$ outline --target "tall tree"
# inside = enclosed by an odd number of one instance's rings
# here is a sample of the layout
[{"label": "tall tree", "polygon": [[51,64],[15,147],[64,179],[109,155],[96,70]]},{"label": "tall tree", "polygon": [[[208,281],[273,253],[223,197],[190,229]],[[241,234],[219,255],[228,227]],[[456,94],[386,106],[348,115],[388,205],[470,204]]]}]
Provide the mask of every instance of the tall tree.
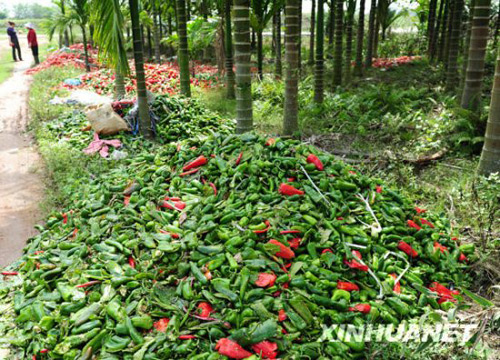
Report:
[{"label": "tall tree", "polygon": [[361,76],[363,69],[363,62],[362,58],[363,54],[364,29],[364,18],[365,4],[365,0],[360,0],[360,5],[358,22],[357,33],[356,54],[356,58],[354,71],[356,76]]},{"label": "tall tree", "polygon": [[377,8],[377,0],[372,0],[370,9],[368,27],[368,31],[366,51],[365,66],[366,68],[370,68],[372,66],[373,56],[373,47],[375,36],[375,19]]},{"label": "tall tree", "polygon": [[227,97],[231,99],[235,98],[235,75],[233,69],[233,53],[232,34],[231,11],[231,0],[224,0],[225,2],[225,56],[226,85],[227,89]]},{"label": "tall tree", "polygon": [[346,32],[346,40],[345,63],[345,82],[346,84],[350,82],[351,74],[352,46],[353,30],[353,26],[354,16],[356,5],[356,0],[348,0],[347,14],[346,19],[346,26],[345,24]]},{"label": "tall tree", "polygon": [[440,2],[438,15],[437,18],[436,25],[434,29],[434,34],[430,47],[430,53],[429,55],[432,62],[435,58],[436,54],[436,50],[438,42],[440,36],[440,32],[441,24],[443,16],[443,11],[445,0],[441,0]]},{"label": "tall tree", "polygon": [[314,64],[315,53],[314,50],[315,30],[315,13],[316,1],[312,0],[311,5],[311,12],[310,31],[310,35],[309,54],[309,58],[308,62],[310,65]]},{"label": "tall tree", "polygon": [[328,50],[331,55],[333,48],[334,37],[335,27],[335,0],[331,0],[328,2],[330,10],[329,13],[329,18],[327,27],[328,37]]},{"label": "tall tree", "polygon": [[455,10],[456,4],[458,0],[448,0],[449,2],[449,6],[447,19],[446,24],[446,29],[444,42],[443,57],[443,61],[446,69],[448,68],[449,60],[450,44],[452,35],[453,25],[453,18],[455,14]]},{"label": "tall tree", "polygon": [[299,69],[299,57],[300,15],[299,8],[301,5],[301,0],[286,0],[285,33],[285,55],[286,69],[285,92],[284,114],[283,131],[285,135],[290,136],[294,134],[298,129],[298,91]]},{"label": "tall tree", "polygon": [[430,0],[429,6],[428,19],[427,31],[428,41],[428,55],[430,55],[431,54],[432,44],[434,40],[435,32],[435,24],[436,16],[437,4],[437,0]]},{"label": "tall tree", "polygon": [[480,107],[481,87],[484,73],[485,57],[489,32],[489,17],[491,5],[491,0],[475,0],[471,36],[470,41],[468,61],[465,84],[461,101],[461,107],[474,111],[478,111]]},{"label": "tall tree", "polygon": [[85,63],[85,67],[87,72],[91,71],[90,70],[89,56],[87,46],[88,45],[86,27],[88,26],[90,15],[89,8],[89,4],[88,0],[72,0],[70,3],[71,12],[70,17],[70,23],[75,23],[79,26],[82,33],[84,49]]},{"label": "tall tree", "polygon": [[274,2],[271,0],[251,0],[250,24],[252,28],[256,33],[257,39],[257,66],[259,78],[262,79],[263,75],[263,32],[269,21],[270,21],[279,2]]},{"label": "tall tree", "polygon": [[459,84],[458,61],[459,46],[461,26],[463,4],[463,0],[456,0],[453,12],[452,21],[452,32],[450,37],[449,46],[448,64],[447,69],[446,87],[448,91],[453,91]]},{"label": "tall tree", "polygon": [[139,9],[138,0],[129,0],[130,15],[132,24],[132,33],[134,53],[134,58],[136,74],[136,82],[139,113],[140,132],[147,138],[153,138],[153,132],[149,110],[146,84],[145,80],[143,42],[142,42],[139,18]]},{"label": "tall tree", "polygon": [[474,13],[475,0],[470,0],[469,12],[467,17],[466,30],[466,37],[463,48],[462,65],[462,69],[460,73],[460,93],[462,94],[464,88],[468,62],[470,42],[471,41],[472,25]]},{"label": "tall tree", "polygon": [[497,55],[495,73],[493,84],[488,120],[485,135],[485,139],[479,164],[479,173],[487,175],[496,172],[500,172],[500,47]]},{"label": "tall tree", "polygon": [[237,125],[236,130],[238,134],[253,130],[253,123],[252,104],[250,60],[251,56],[250,29],[250,0],[234,0],[234,5],[233,9],[234,15],[234,34],[235,52],[236,74],[236,113]]},{"label": "tall tree", "polygon": [[449,18],[449,5],[451,0],[441,0],[445,3],[443,16],[442,19],[442,25],[439,43],[437,57],[438,55],[438,61],[443,62],[444,62],[445,58],[446,39],[447,37],[447,26]]},{"label": "tall tree", "polygon": [[279,79],[282,75],[282,57],[281,34],[281,6],[275,13],[275,21],[274,19],[275,27],[275,76]]},{"label": "tall tree", "polygon": [[335,32],[335,48],[334,52],[333,75],[333,86],[335,87],[341,85],[342,81],[342,66],[343,32],[343,0],[335,0],[335,13],[336,17]]},{"label": "tall tree", "polygon": [[178,58],[180,73],[180,77],[181,93],[189,98],[191,95],[190,83],[189,64],[189,53],[187,36],[186,17],[186,4],[185,0],[176,0],[177,28],[178,37],[179,41]]},{"label": "tall tree", "polygon": [[160,45],[161,47],[160,41],[161,37],[160,30],[161,25],[158,23],[159,19],[160,9],[159,10],[160,4],[157,2],[160,0],[153,0],[153,32],[154,36],[155,56],[155,60],[157,64],[161,64],[161,50]]},{"label": "tall tree", "polygon": [[324,96],[324,4],[323,0],[318,0],[317,20],[316,24],[317,26],[316,36],[315,73],[315,88],[314,99],[316,103],[322,103]]}]

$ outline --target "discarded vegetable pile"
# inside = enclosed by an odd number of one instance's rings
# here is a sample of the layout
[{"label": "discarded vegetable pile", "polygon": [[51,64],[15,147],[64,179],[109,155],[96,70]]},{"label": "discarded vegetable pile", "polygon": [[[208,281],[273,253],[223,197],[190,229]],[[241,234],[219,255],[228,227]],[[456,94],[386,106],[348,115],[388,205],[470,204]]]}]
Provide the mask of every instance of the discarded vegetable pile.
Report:
[{"label": "discarded vegetable pile", "polygon": [[373,60],[372,66],[375,68],[381,68],[388,69],[393,67],[402,65],[410,63],[416,60],[420,60],[422,56],[400,56],[402,57],[394,58],[377,58]]},{"label": "discarded vegetable pile", "polygon": [[102,359],[220,359],[222,355],[236,360],[257,354],[265,358],[348,358],[363,351],[363,343],[318,342],[324,324],[379,322],[394,323],[442,308],[447,309],[462,298],[454,287],[466,285],[465,263],[473,250],[470,245],[461,245],[450,234],[446,220],[417,207],[375,179],[371,179],[309,146],[293,140],[268,139],[252,134],[239,136],[214,134],[204,141],[192,140],[180,146],[174,144],[159,146],[145,144],[142,153],[89,180],[87,185],[76,184],[70,210],[49,218],[41,233],[30,241],[25,256],[4,274],[13,280],[23,277],[23,285],[14,293],[15,325],[6,338],[24,351],[23,358],[89,359],[96,353]]},{"label": "discarded vegetable pile", "polygon": [[[179,68],[177,64],[172,63],[160,64],[145,64],[144,68],[147,88],[150,92],[161,94],[175,94],[179,92],[180,83],[179,76]],[[63,83],[62,86],[69,89],[78,88],[83,88],[96,91],[99,94],[113,94],[115,76],[113,71],[104,68],[99,70],[81,75],[79,78],[83,84],[75,86]],[[191,85],[204,88],[215,86],[218,80],[217,73],[217,68],[209,65],[197,64],[192,68]],[[135,72],[129,77],[125,78],[125,89],[127,93],[135,93],[136,89],[136,85]],[[132,61],[129,68],[134,69]]]},{"label": "discarded vegetable pile", "polygon": [[[85,68],[85,60],[84,53],[83,44],[75,44],[67,48],[58,49],[49,55],[45,61],[38,65],[30,69],[26,70],[26,74],[35,74],[50,67],[57,66],[66,66],[71,65],[80,68]],[[88,46],[89,58],[89,63],[96,64],[96,59],[97,51]]]}]

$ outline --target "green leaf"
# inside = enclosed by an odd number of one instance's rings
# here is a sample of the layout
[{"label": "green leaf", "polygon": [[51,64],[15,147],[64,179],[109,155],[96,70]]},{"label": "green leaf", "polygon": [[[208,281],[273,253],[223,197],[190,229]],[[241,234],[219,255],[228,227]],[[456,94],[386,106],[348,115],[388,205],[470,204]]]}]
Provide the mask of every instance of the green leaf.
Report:
[{"label": "green leaf", "polygon": [[475,302],[482,306],[482,307],[486,308],[494,306],[494,304],[490,301],[482,297],[471,292],[464,288],[462,288],[462,292],[469,297]]}]

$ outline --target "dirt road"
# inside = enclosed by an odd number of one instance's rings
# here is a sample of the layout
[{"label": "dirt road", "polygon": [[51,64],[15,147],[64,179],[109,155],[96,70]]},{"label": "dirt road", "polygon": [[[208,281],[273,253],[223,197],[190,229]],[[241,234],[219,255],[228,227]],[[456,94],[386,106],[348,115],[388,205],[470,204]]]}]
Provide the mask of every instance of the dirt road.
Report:
[{"label": "dirt road", "polygon": [[39,205],[42,198],[43,188],[41,174],[41,161],[34,146],[34,142],[25,132],[28,121],[27,104],[30,78],[23,73],[31,65],[32,57],[27,47],[23,45],[22,50],[24,61],[16,63],[12,76],[0,85],[0,268],[17,259],[21,254],[27,239],[36,233],[33,227],[41,217]]}]

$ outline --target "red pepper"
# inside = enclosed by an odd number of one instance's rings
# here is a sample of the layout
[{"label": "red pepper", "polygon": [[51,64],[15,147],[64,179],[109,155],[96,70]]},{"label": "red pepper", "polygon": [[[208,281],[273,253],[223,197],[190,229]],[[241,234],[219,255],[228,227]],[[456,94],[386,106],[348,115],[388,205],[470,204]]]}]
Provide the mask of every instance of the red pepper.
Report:
[{"label": "red pepper", "polygon": [[418,230],[421,230],[422,228],[412,220],[408,220],[407,222],[408,226],[414,228]]},{"label": "red pepper", "polygon": [[433,282],[429,287],[429,291],[430,290],[437,293],[441,297],[438,301],[439,305],[443,302],[450,301],[454,302],[458,301],[452,296],[454,295],[458,295],[459,291],[455,290],[451,290],[449,289],[437,282]]},{"label": "red pepper", "polygon": [[355,259],[352,259],[348,261],[347,259],[344,259],[343,263],[353,269],[358,269],[358,270],[367,272],[368,270],[368,266],[366,265],[361,264],[357,259],[361,259],[361,254],[359,251],[355,250],[353,250],[352,253],[354,255]]},{"label": "red pepper", "polygon": [[75,228],[73,231],[72,236],[73,240],[77,235],[78,231],[78,228]]},{"label": "red pepper", "polygon": [[349,173],[353,175],[356,175],[356,172],[352,170],[350,170]]},{"label": "red pepper", "polygon": [[445,246],[444,246],[436,241],[435,243],[434,241],[434,249],[439,249],[443,254],[446,251],[448,251],[448,248]]},{"label": "red pepper", "polygon": [[339,221],[341,221],[345,219],[342,217],[339,217],[335,218]]},{"label": "red pepper", "polygon": [[382,193],[382,189],[383,190],[381,186],[379,185],[377,185],[376,188],[376,192],[378,193]]},{"label": "red pepper", "polygon": [[284,309],[280,309],[278,315],[278,319],[281,323],[281,321],[285,321],[287,319],[287,315]]},{"label": "red pepper", "polygon": [[265,223],[267,227],[265,229],[259,230],[254,230],[253,232],[257,234],[265,233],[269,230],[271,225],[269,221],[267,220],[265,220]]},{"label": "red pepper", "polygon": [[243,152],[241,152],[238,156],[236,160],[235,165],[239,165],[241,161],[243,154]]},{"label": "red pepper", "polygon": [[[395,283],[393,290],[395,293],[400,294],[401,292],[401,288],[399,280],[397,283]],[[390,276],[395,280],[397,279],[397,275],[395,274],[389,274],[389,276]]]},{"label": "red pepper", "polygon": [[290,240],[288,240],[289,245],[291,249],[297,249],[300,245],[300,241],[301,243],[302,238],[294,238]]},{"label": "red pepper", "polygon": [[323,249],[321,253],[322,254],[329,253],[333,253],[333,251],[332,250],[327,248],[328,249]]},{"label": "red pepper", "polygon": [[68,220],[68,215],[65,213],[62,214],[63,220],[63,224],[67,224]]},{"label": "red pepper", "polygon": [[321,161],[316,155],[312,154],[311,154],[306,158],[307,163],[311,163],[315,165],[316,169],[322,171],[324,167]]},{"label": "red pepper", "polygon": [[178,197],[165,197],[164,200],[176,201],[180,201],[181,199]]},{"label": "red pepper", "polygon": [[161,207],[173,210],[182,210],[186,207],[186,203],[181,201],[178,201],[166,200],[162,202]]},{"label": "red pepper", "polygon": [[200,310],[199,316],[204,318],[208,318],[213,311],[214,313],[214,310],[212,306],[207,302],[202,302],[198,304],[198,310]]},{"label": "red pepper", "polygon": [[44,253],[44,251],[42,250],[38,250],[40,251],[36,251],[35,250],[34,255],[38,255]]},{"label": "red pepper", "polygon": [[124,200],[124,206],[128,206],[129,205],[131,196],[129,195],[125,195]]},{"label": "red pepper", "polygon": [[251,346],[253,351],[264,359],[276,359],[278,352],[278,347],[276,343],[268,341],[269,340],[265,340],[263,341],[255,344]]},{"label": "red pepper", "polygon": [[303,195],[304,193],[304,191],[299,190],[292,186],[288,184],[283,183],[279,186],[279,190],[278,188],[280,194],[289,196],[298,195]]},{"label": "red pepper", "polygon": [[169,323],[170,319],[167,318],[163,318],[155,322],[154,323],[153,325],[156,330],[161,332],[165,332]]},{"label": "red pepper", "polygon": [[47,349],[42,349],[41,348],[40,353],[44,354],[49,352],[49,350]]},{"label": "red pepper", "polygon": [[348,310],[352,312],[362,312],[360,313],[366,314],[370,313],[371,309],[371,308],[370,304],[358,304],[353,307],[349,307]]},{"label": "red pepper", "polygon": [[129,266],[135,269],[136,265],[134,258],[131,256],[129,256],[128,260],[128,264],[131,265]]},{"label": "red pepper", "polygon": [[7,276],[13,276],[18,275],[18,272],[13,272],[15,271],[9,272],[10,271],[5,271],[1,273],[2,275]]},{"label": "red pepper", "polygon": [[174,239],[179,239],[180,237],[180,235],[176,233],[171,233],[162,229],[159,229],[160,233],[167,234],[168,234]]},{"label": "red pepper", "polygon": [[427,225],[431,227],[432,228],[434,228],[434,225],[430,222],[427,220],[423,218],[420,218],[420,221],[422,225]]},{"label": "red pepper", "polygon": [[421,214],[426,212],[428,210],[422,209],[416,206],[415,209],[417,213],[417,214]]},{"label": "red pepper", "polygon": [[32,355],[32,360],[36,360],[36,355]]},{"label": "red pepper", "polygon": [[206,164],[207,163],[207,159],[202,155],[197,158],[193,160],[187,164],[182,168],[184,172],[201,166]]},{"label": "red pepper", "polygon": [[286,179],[288,180],[286,181],[291,182],[295,182],[296,178],[294,177],[290,177]]},{"label": "red pepper", "polygon": [[283,235],[288,234],[298,234],[302,232],[299,230],[284,230],[280,231],[281,232],[279,233]]},{"label": "red pepper", "polygon": [[277,256],[286,259],[291,259],[295,257],[295,253],[288,247],[276,240],[272,239],[267,243],[272,244],[277,246],[281,249],[279,251],[274,254]]},{"label": "red pepper", "polygon": [[181,335],[177,338],[180,340],[188,340],[194,339],[198,338],[194,335]]},{"label": "red pepper", "polygon": [[222,338],[217,341],[215,348],[220,354],[228,357],[232,359],[244,359],[253,355],[251,353],[244,349],[236,342],[227,338]]},{"label": "red pepper", "polygon": [[469,261],[466,255],[462,253],[460,253],[458,260],[458,261],[463,262],[467,262]]},{"label": "red pepper", "polygon": [[260,287],[272,287],[274,284],[277,277],[274,273],[259,273],[258,278],[254,285],[256,285]]},{"label": "red pepper", "polygon": [[213,190],[215,197],[217,194],[217,189],[214,183],[210,182],[209,181],[209,185]]},{"label": "red pepper", "polygon": [[456,237],[452,237],[451,240],[456,241],[458,241],[458,238]]},{"label": "red pepper", "polygon": [[398,249],[404,252],[411,257],[418,257],[418,252],[412,248],[409,244],[403,241],[400,241],[398,244]]},{"label": "red pepper", "polygon": [[186,171],[180,174],[179,176],[182,177],[193,174],[199,171],[201,169],[199,168],[194,168],[196,169],[192,169],[188,171]]},{"label": "red pepper", "polygon": [[76,284],[76,288],[86,288],[92,286],[101,282],[100,280],[96,280],[92,281],[89,281],[89,282],[77,285]]},{"label": "red pepper", "polygon": [[271,146],[275,144],[276,140],[274,138],[270,138],[266,141],[265,146]]},{"label": "red pepper", "polygon": [[359,287],[355,284],[350,282],[337,281],[337,289],[342,290],[349,291],[359,291]]}]

